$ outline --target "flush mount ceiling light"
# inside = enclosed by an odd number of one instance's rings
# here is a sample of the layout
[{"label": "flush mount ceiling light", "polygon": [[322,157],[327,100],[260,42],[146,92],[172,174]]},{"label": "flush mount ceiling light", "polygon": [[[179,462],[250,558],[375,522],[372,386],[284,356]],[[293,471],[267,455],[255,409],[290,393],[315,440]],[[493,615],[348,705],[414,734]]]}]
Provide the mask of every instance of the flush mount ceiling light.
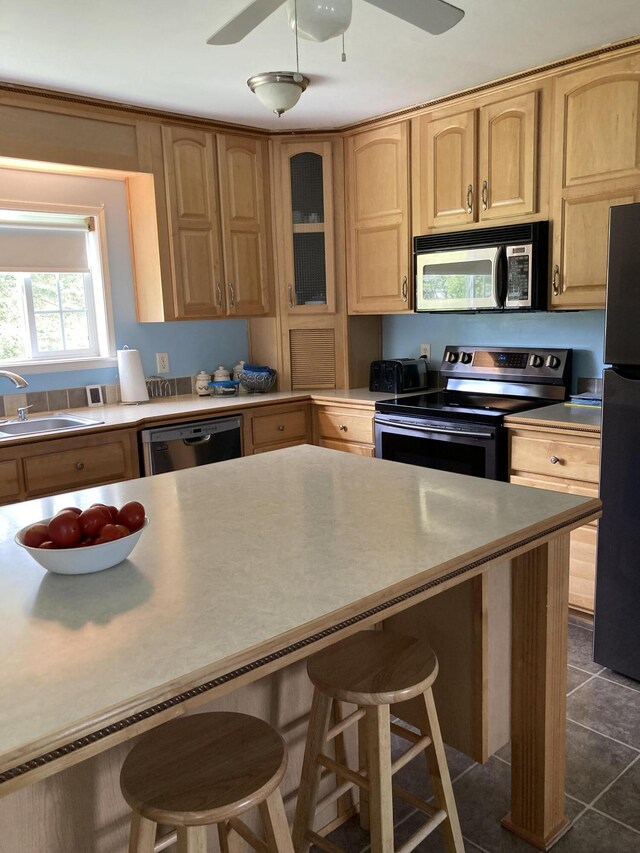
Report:
[{"label": "flush mount ceiling light", "polygon": [[309,83],[309,79],[298,72],[265,72],[251,77],[247,82],[248,86],[264,106],[280,117],[283,113],[296,105]]},{"label": "flush mount ceiling light", "polygon": [[297,24],[297,31],[300,37],[317,42],[322,42],[343,34],[348,28],[351,22],[352,10],[352,0],[287,0],[287,13],[289,25],[294,32]]}]

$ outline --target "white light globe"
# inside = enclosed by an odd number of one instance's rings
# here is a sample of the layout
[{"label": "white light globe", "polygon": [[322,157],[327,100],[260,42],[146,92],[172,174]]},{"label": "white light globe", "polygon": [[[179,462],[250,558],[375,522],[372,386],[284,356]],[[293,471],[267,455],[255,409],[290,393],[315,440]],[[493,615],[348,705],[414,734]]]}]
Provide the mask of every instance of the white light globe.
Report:
[{"label": "white light globe", "polygon": [[303,38],[318,42],[322,42],[338,36],[345,32],[350,25],[352,13],[352,0],[297,0],[297,4],[293,0],[287,0],[287,12],[289,25],[295,32],[296,24],[296,5],[297,5],[298,35]]}]

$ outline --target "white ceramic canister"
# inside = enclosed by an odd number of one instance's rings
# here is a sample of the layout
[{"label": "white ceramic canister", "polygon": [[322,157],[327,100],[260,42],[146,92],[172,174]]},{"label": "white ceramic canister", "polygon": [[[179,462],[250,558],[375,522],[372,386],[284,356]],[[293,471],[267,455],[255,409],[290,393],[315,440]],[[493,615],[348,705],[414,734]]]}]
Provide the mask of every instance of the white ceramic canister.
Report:
[{"label": "white ceramic canister", "polygon": [[211,375],[202,370],[196,377],[196,393],[200,396],[208,396],[212,393],[208,383],[211,381]]},{"label": "white ceramic canister", "polygon": [[220,365],[213,375],[213,380],[217,382],[220,381],[230,381],[230,374],[228,370],[226,370],[224,366]]}]

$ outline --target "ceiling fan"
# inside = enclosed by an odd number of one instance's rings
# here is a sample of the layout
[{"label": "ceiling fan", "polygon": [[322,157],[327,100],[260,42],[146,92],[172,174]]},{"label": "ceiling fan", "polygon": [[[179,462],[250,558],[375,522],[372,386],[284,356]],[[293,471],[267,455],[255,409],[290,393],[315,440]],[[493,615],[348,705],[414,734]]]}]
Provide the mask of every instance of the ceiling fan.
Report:
[{"label": "ceiling fan", "polygon": [[[238,43],[277,9],[286,2],[289,24],[293,29],[297,28],[298,35],[314,41],[324,41],[342,34],[350,25],[352,0],[267,0],[255,0],[209,38],[206,43],[213,45],[224,45]],[[464,15],[464,11],[443,0],[364,0],[372,5],[434,35],[443,33],[459,22]]]}]

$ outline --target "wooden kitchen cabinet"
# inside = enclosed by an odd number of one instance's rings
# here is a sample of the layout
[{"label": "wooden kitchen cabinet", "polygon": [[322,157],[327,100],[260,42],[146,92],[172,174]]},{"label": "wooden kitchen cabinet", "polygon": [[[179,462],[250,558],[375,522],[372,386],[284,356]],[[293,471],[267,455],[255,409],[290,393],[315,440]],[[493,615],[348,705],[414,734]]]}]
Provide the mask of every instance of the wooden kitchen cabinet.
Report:
[{"label": "wooden kitchen cabinet", "polygon": [[132,211],[131,232],[135,278],[137,318],[141,322],[265,315],[271,309],[272,273],[273,267],[269,213],[268,166],[266,141],[232,134],[216,134],[195,128],[165,125],[161,127],[139,123],[141,161],[155,179],[150,187],[146,174],[128,179],[129,204]]},{"label": "wooden kitchen cabinet", "polygon": [[326,448],[348,452],[370,457],[375,455],[373,422],[374,414],[373,404],[360,406],[314,402],[313,406],[314,424],[314,444]]},{"label": "wooden kitchen cabinet", "polygon": [[[531,487],[598,498],[600,442],[599,429],[585,429],[515,425],[507,424],[510,434],[510,482]],[[597,521],[571,532],[570,538],[570,563],[569,602],[572,607],[593,614],[594,604],[597,533]]]},{"label": "wooden kitchen cabinet", "polygon": [[414,233],[420,234],[435,228],[455,229],[474,223],[532,215],[537,212],[537,183],[538,91],[534,88],[517,94],[490,101],[469,100],[466,110],[448,108],[427,113],[414,121],[413,132],[416,149],[414,160],[417,164],[417,197],[414,204],[415,210]]},{"label": "wooden kitchen cabinet", "polygon": [[274,145],[279,171],[277,206],[278,210],[278,247],[283,309],[287,314],[300,315],[335,312],[336,298],[332,144],[330,140],[311,140],[300,142],[277,140]]},{"label": "wooden kitchen cabinet", "polygon": [[255,410],[250,413],[244,413],[245,419],[250,418],[250,431],[252,450],[253,454],[309,443],[311,434],[310,423],[310,412],[309,403],[297,404],[270,405],[263,410]]},{"label": "wooden kitchen cabinet", "polygon": [[0,450],[0,505],[7,503],[135,478],[139,475],[136,430],[115,430],[95,434],[33,441],[28,443],[13,445]]},{"label": "wooden kitchen cabinet", "polygon": [[551,193],[551,213],[553,221],[553,242],[551,303],[554,308],[605,308],[609,207],[632,202],[640,200],[640,74],[640,55],[636,54],[592,65],[560,75],[555,79],[554,134]]},{"label": "wooden kitchen cabinet", "polygon": [[348,313],[383,313],[406,312],[411,310],[411,253],[408,121],[403,121],[383,127],[358,133],[347,138],[346,148]]}]

